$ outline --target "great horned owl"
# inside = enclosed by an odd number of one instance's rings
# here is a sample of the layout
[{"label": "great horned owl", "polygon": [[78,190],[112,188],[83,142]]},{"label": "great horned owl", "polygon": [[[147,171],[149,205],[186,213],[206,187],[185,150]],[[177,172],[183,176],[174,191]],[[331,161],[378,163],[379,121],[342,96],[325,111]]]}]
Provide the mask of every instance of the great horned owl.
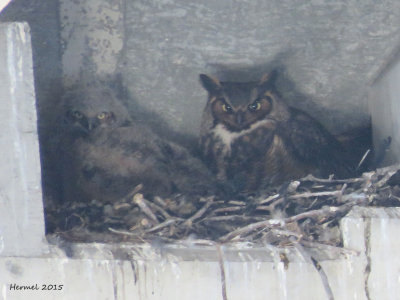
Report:
[{"label": "great horned owl", "polygon": [[345,155],[339,142],[319,123],[308,114],[287,105],[276,90],[274,83],[277,73],[273,72],[263,76],[259,82],[221,82],[215,78],[202,74],[200,80],[203,86],[209,92],[208,101],[203,114],[200,138],[200,147],[206,161],[217,174],[218,179],[222,181],[230,181],[239,190],[252,191],[262,185],[275,185],[294,178],[299,178],[310,173],[320,176],[327,176],[333,173],[340,177],[349,175],[350,169],[347,165]]},{"label": "great horned owl", "polygon": [[145,126],[134,122],[128,115],[124,106],[111,90],[103,86],[96,85],[72,90],[63,97],[63,121],[62,157],[64,173],[64,192],[66,201],[77,200],[90,200],[94,199],[104,202],[112,202],[117,201],[128,194],[139,184],[145,185],[141,192],[152,195],[166,196],[175,192],[205,194],[209,188],[208,184],[212,182],[207,169],[200,160],[195,158],[183,147],[162,138]]}]

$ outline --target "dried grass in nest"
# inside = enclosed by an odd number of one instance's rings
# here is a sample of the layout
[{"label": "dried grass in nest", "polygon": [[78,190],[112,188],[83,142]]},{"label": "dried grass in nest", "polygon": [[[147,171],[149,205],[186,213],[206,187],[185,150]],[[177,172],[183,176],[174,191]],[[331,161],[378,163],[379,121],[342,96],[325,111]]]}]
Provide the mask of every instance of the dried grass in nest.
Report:
[{"label": "dried grass in nest", "polygon": [[237,242],[245,242],[256,245],[263,245],[267,244],[282,247],[299,243],[305,247],[320,246],[342,246],[338,227],[339,221],[353,206],[400,206],[400,166],[396,165],[362,174],[362,177],[339,180],[332,177],[327,179],[317,178],[311,175],[276,188],[263,190],[256,195],[241,195],[229,200],[223,200],[215,196],[206,197],[177,195],[167,199],[156,197],[146,200],[140,192],[140,186],[136,187],[127,197],[113,204],[104,205],[95,201],[88,203],[75,203],[52,209],[46,211],[47,224],[52,232],[68,240],[83,242],[131,242],[135,243],[159,241],[176,243],[188,239],[195,243],[221,244]]}]

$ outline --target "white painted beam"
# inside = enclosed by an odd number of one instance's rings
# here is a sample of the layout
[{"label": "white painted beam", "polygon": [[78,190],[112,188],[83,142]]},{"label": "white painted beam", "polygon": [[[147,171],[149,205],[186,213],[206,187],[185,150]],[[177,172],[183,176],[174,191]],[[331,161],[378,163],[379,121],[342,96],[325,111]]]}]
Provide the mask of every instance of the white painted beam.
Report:
[{"label": "white painted beam", "polygon": [[10,0],[0,0],[0,12],[12,1]]},{"label": "white painted beam", "polygon": [[37,133],[36,108],[33,80],[31,44],[29,26],[24,23],[5,23],[0,25],[0,99],[1,103],[0,114],[0,229],[0,256],[10,255],[15,256],[32,256],[42,254],[45,249],[44,242],[44,220],[42,199],[41,178],[38,139]]}]

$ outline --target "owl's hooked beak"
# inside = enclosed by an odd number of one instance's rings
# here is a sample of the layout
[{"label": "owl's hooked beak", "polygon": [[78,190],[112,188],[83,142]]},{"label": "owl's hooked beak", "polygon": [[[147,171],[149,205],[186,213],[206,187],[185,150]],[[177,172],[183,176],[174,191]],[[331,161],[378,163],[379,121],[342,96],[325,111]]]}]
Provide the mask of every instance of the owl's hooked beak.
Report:
[{"label": "owl's hooked beak", "polygon": [[96,120],[92,120],[92,119],[88,121],[87,128],[89,132],[96,128],[97,126],[98,125]]},{"label": "owl's hooked beak", "polygon": [[236,114],[236,121],[237,125],[241,126],[243,122],[244,117],[244,113],[242,111],[238,111]]}]

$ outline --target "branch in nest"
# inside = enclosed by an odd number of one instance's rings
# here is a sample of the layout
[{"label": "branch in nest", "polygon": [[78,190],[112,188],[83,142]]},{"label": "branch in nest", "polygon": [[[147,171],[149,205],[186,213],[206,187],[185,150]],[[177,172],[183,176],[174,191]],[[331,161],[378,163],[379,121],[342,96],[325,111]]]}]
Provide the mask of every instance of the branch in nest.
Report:
[{"label": "branch in nest", "polygon": [[110,232],[122,235],[138,237],[140,236],[136,233],[131,232],[123,230],[119,230],[109,227],[108,229]]},{"label": "branch in nest", "polygon": [[274,201],[281,196],[279,195],[281,194],[275,194],[271,196],[270,196],[263,200],[259,202],[260,205],[269,203]]},{"label": "branch in nest", "polygon": [[146,203],[145,198],[144,200],[143,194],[138,193],[134,195],[133,199],[133,203],[137,205],[142,211],[145,214],[152,220],[158,224],[159,224],[159,222],[156,216],[151,210]]},{"label": "branch in nest", "polygon": [[307,198],[325,196],[335,196],[335,197],[340,195],[341,191],[327,191],[325,192],[308,192],[299,194],[291,195],[290,194],[289,199],[294,199]]},{"label": "branch in nest", "polygon": [[151,228],[146,230],[145,232],[147,233],[151,233],[162,229],[169,226],[182,220],[183,219],[169,219]]},{"label": "branch in nest", "polygon": [[312,174],[310,174],[300,179],[300,181],[309,181],[321,183],[333,183],[331,184],[340,183],[354,183],[366,181],[362,178],[358,178],[340,179],[336,179],[330,178],[326,179],[314,177]]},{"label": "branch in nest", "polygon": [[[280,220],[272,219],[250,224],[244,227],[235,230],[221,237],[218,241],[226,242],[231,240],[238,236],[250,233],[251,231],[258,230],[263,227],[266,228],[283,227],[285,224],[295,222],[307,218],[311,218],[315,219],[324,220],[328,217],[347,211],[355,205],[360,204],[365,202],[366,198],[365,196],[363,197],[354,197],[352,202],[349,202],[341,206],[337,207],[331,207],[314,210],[306,212],[290,217]],[[354,196],[359,196],[358,194]]]},{"label": "branch in nest", "polygon": [[230,241],[236,237],[241,235],[246,234],[254,230],[256,230],[260,228],[264,228],[268,227],[269,228],[276,227],[280,227],[284,224],[281,220],[271,219],[270,220],[260,221],[262,222],[253,223],[241,228],[235,230],[219,238],[219,241],[224,242]]},{"label": "branch in nest", "polygon": [[224,222],[229,221],[242,222],[257,221],[255,222],[261,221],[266,219],[263,217],[258,217],[239,215],[229,215],[227,216],[220,216],[206,217],[200,222]]},{"label": "branch in nest", "polygon": [[212,211],[213,214],[223,213],[236,212],[243,210],[243,207],[237,206],[234,206],[230,207],[224,207],[218,208]]},{"label": "branch in nest", "polygon": [[214,197],[209,197],[207,201],[203,207],[192,216],[188,219],[181,225],[185,226],[189,226],[190,227],[194,221],[200,218],[205,214],[207,210],[213,203]]},{"label": "branch in nest", "polygon": [[[143,198],[143,201],[151,208],[155,211],[158,211],[165,219],[169,219],[173,217],[162,207],[158,205],[157,204],[147,200]],[[162,199],[159,197],[158,201],[160,201]]]},{"label": "branch in nest", "polygon": [[329,216],[332,216],[340,213],[345,212],[352,208],[353,206],[358,205],[363,203],[367,200],[365,195],[353,194],[343,196],[344,200],[352,199],[352,201],[342,205],[343,206],[338,206],[324,207],[321,209],[308,211],[285,219],[285,223],[289,223],[298,221],[302,219],[308,218],[317,219],[323,219]]}]

